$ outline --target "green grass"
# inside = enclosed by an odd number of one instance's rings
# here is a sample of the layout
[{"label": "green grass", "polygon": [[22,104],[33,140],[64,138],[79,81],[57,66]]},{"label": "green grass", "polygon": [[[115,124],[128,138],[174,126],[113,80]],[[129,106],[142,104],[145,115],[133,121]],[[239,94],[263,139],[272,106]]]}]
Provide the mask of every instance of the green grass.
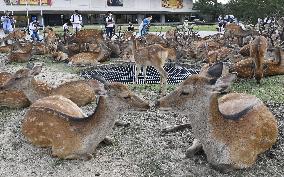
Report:
[{"label": "green grass", "polygon": [[[269,101],[277,103],[284,103],[284,75],[280,75],[278,76],[267,77],[261,80],[261,84],[259,85],[257,84],[255,79],[239,79],[235,81],[232,85],[232,92],[245,93],[249,94],[254,95],[263,101]],[[129,84],[129,89],[141,92],[146,90],[149,91],[159,92],[160,86],[159,84]],[[167,87],[167,91],[168,93],[174,90],[178,85],[172,85],[168,84]]]},{"label": "green grass", "polygon": [[[216,29],[217,25],[197,25],[193,27],[194,32],[195,31],[216,31]],[[151,26],[150,28],[150,32],[165,32],[171,29],[175,29],[175,27],[173,26]],[[104,31],[104,26],[102,25],[86,25],[81,29],[103,29]],[[52,27],[55,31],[55,32],[59,34],[63,34],[63,30],[61,26],[54,26],[56,27]],[[118,27],[116,30],[117,33],[120,29],[122,33],[123,32],[127,30],[127,25],[123,25],[125,26]],[[138,27],[136,24],[135,29],[135,31],[138,32]],[[72,32],[72,28],[70,25],[70,29]]]},{"label": "green grass", "polygon": [[193,30],[196,31],[216,31],[217,25],[197,25],[193,27]]},{"label": "green grass", "polygon": [[267,77],[261,80],[261,84],[260,85],[256,84],[256,80],[254,79],[246,79],[248,80],[243,79],[236,81],[238,82],[233,83],[232,87],[233,91],[242,93],[246,93],[254,95],[259,98],[263,101],[270,101],[278,103],[284,103],[284,76],[282,75],[278,75],[280,76]]}]

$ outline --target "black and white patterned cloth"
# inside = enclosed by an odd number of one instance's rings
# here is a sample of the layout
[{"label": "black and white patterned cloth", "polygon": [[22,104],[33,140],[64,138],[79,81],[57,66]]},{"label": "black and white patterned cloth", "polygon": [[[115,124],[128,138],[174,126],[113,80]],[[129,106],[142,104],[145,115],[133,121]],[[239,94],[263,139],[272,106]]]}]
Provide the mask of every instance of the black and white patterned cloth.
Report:
[{"label": "black and white patterned cloth", "polygon": [[[125,63],[121,64],[109,64],[101,65],[83,70],[80,74],[83,77],[87,79],[91,79],[95,76],[100,76],[104,78],[106,80],[110,82],[120,82],[126,84],[135,83],[135,72],[136,68],[135,64],[131,63]],[[189,76],[193,74],[197,74],[199,73],[199,69],[194,69],[187,66],[178,65],[174,63],[166,63],[164,67],[164,69],[168,74],[167,84],[177,84],[181,82],[187,78]],[[160,82],[160,77],[159,73],[154,67],[148,66],[146,70],[146,80],[144,80],[144,78],[142,68],[138,76],[137,84],[159,84]]]}]

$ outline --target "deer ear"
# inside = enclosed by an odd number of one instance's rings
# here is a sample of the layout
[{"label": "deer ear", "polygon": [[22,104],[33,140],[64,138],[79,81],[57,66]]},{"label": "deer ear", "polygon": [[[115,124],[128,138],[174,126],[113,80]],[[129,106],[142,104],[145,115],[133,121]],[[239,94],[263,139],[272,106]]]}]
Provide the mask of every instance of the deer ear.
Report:
[{"label": "deer ear", "polygon": [[30,75],[34,75],[33,76],[37,75],[41,72],[42,68],[42,66],[37,66],[33,67],[34,68],[30,71]]},{"label": "deer ear", "polygon": [[217,78],[221,77],[223,70],[223,63],[219,62],[221,63],[217,63],[210,67],[207,72],[209,76],[214,77],[212,78]]},{"label": "deer ear", "polygon": [[231,84],[233,80],[235,80],[237,76],[236,76],[235,72],[234,74],[229,74],[225,76],[220,77],[216,82],[214,86],[214,91],[223,92],[228,89]]}]

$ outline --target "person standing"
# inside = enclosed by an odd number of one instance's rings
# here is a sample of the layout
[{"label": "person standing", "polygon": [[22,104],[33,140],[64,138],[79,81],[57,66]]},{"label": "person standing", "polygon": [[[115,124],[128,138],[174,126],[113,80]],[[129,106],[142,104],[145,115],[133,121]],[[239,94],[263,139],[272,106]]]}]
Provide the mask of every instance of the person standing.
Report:
[{"label": "person standing", "polygon": [[145,19],[144,18],[140,25],[139,28],[139,32],[140,36],[142,36],[148,33],[149,27],[150,27],[150,23],[152,19],[152,15],[147,16]]},{"label": "person standing", "polygon": [[106,32],[107,38],[108,36],[111,40],[114,31],[115,23],[115,22],[112,16],[112,13],[110,11],[107,13],[106,22]]},{"label": "person standing", "polygon": [[14,19],[12,14],[9,14],[11,13],[7,11],[4,16],[1,17],[1,20],[4,33],[7,34],[13,31],[13,25],[16,21]]},{"label": "person standing", "polygon": [[62,27],[64,32],[63,36],[64,40],[64,43],[66,43],[67,34],[69,34],[69,29],[68,22],[65,22],[63,26]]},{"label": "person standing", "polygon": [[128,31],[134,32],[134,27],[132,23],[130,22],[129,21],[128,27]]},{"label": "person standing", "polygon": [[33,41],[36,39],[38,41],[40,41],[39,34],[38,36],[38,31],[40,26],[38,21],[35,19],[30,23],[29,28],[32,34],[31,36]]},{"label": "person standing", "polygon": [[78,10],[75,10],[73,15],[71,15],[70,20],[71,24],[72,22],[73,28],[73,32],[77,33],[77,32],[81,30],[82,26],[82,16],[80,15]]}]

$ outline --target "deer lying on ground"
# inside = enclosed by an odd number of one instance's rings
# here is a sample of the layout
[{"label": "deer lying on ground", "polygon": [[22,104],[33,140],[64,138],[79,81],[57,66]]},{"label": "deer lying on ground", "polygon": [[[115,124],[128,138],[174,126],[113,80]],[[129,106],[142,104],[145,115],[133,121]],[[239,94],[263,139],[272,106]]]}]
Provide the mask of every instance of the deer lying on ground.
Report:
[{"label": "deer lying on ground", "polygon": [[40,82],[34,79],[34,76],[40,73],[41,69],[41,66],[36,66],[32,69],[20,69],[4,84],[3,89],[15,89],[23,91],[30,101],[33,103],[37,100],[48,96],[55,95],[60,95],[65,97],[69,99],[79,106],[82,106],[96,100],[96,95],[95,93],[99,86],[98,82],[95,80],[83,80],[73,81],[67,82],[55,88],[49,86],[45,83]]},{"label": "deer lying on ground", "polygon": [[234,50],[233,49],[225,47],[223,47],[217,50],[211,51],[208,52],[207,57],[207,63],[209,63],[211,65],[216,62],[222,60],[229,58],[231,58],[234,53],[233,54]]},{"label": "deer lying on ground", "polygon": [[130,45],[132,45],[132,49],[135,61],[136,67],[136,73],[135,79],[137,83],[138,77],[138,75],[141,70],[142,65],[143,66],[144,80],[146,80],[146,67],[149,66],[153,66],[159,72],[161,80],[160,83],[160,91],[162,95],[164,95],[166,90],[167,79],[168,75],[166,71],[162,68],[165,64],[167,59],[176,60],[176,49],[172,48],[165,48],[162,46],[158,44],[151,45],[146,47],[138,48],[137,49],[136,40],[134,36],[133,35],[130,41]]},{"label": "deer lying on ground", "polygon": [[[30,104],[29,100],[28,99],[22,91],[12,90],[0,90],[0,107],[16,108],[20,108],[29,106]],[[12,74],[5,72],[1,72],[0,75],[0,87],[2,87],[12,76]]]},{"label": "deer lying on ground", "polygon": [[98,59],[99,53],[83,52],[78,54],[77,54],[73,56],[68,59],[69,61],[68,65],[80,66],[95,65],[99,63]]},{"label": "deer lying on ground", "polygon": [[260,81],[263,77],[263,67],[265,55],[267,51],[268,43],[266,38],[262,36],[257,36],[250,44],[250,57],[254,58],[255,72],[255,79],[256,79],[258,84],[260,84]]},{"label": "deer lying on ground", "polygon": [[81,48],[84,43],[91,43],[96,41],[97,40],[102,40],[103,38],[103,32],[101,30],[95,29],[83,29],[85,30],[81,30],[74,34],[68,39],[68,43],[74,42],[78,44],[79,50],[81,53]]},{"label": "deer lying on ground", "polygon": [[13,48],[19,48],[16,50],[12,50],[9,55],[8,58],[9,61],[12,62],[26,62],[30,60],[35,51],[33,49],[33,44],[29,42],[24,45],[25,46],[16,44],[15,45]]},{"label": "deer lying on ground", "polygon": [[269,149],[276,142],[278,131],[276,119],[263,102],[254,96],[241,93],[230,93],[218,99],[218,95],[229,86],[231,81],[235,78],[235,74],[230,74],[222,76],[223,64],[218,63],[197,75],[193,75],[188,78],[173,92],[157,101],[156,106],[162,109],[171,109],[187,116],[190,120],[193,133],[195,139],[192,146],[187,150],[187,156],[191,156],[202,148],[207,156],[208,163],[221,170],[231,169],[240,169],[250,167],[255,163],[258,154],[262,153]]},{"label": "deer lying on ground", "polygon": [[146,110],[149,108],[149,104],[128,90],[127,86],[120,83],[114,83],[110,84],[104,81],[104,89],[100,90],[100,92],[105,92],[107,96],[100,96],[97,106],[93,114],[87,117],[78,106],[68,99],[61,96],[51,96],[38,100],[30,106],[30,108],[26,114],[22,126],[22,131],[26,138],[33,144],[40,147],[52,147],[52,155],[64,159],[82,159],[87,160],[92,158],[94,152],[99,143],[103,141],[107,135],[111,133],[116,120],[119,114],[129,110],[130,109],[135,109]]},{"label": "deer lying on ground", "polygon": [[[280,75],[284,75],[284,61],[283,56],[284,58],[284,53],[280,47],[276,47],[278,48],[274,49],[274,53],[276,60],[274,59],[264,60],[263,65],[263,75],[264,77],[269,76]],[[239,78],[253,78],[255,73],[255,69],[254,58],[249,57],[234,64],[233,65],[230,69],[230,72],[236,72]]]},{"label": "deer lying on ground", "polygon": [[24,40],[27,34],[26,35],[26,31],[23,31],[19,29],[16,30],[10,33],[5,37],[2,39],[5,41],[10,40],[17,41]]}]

